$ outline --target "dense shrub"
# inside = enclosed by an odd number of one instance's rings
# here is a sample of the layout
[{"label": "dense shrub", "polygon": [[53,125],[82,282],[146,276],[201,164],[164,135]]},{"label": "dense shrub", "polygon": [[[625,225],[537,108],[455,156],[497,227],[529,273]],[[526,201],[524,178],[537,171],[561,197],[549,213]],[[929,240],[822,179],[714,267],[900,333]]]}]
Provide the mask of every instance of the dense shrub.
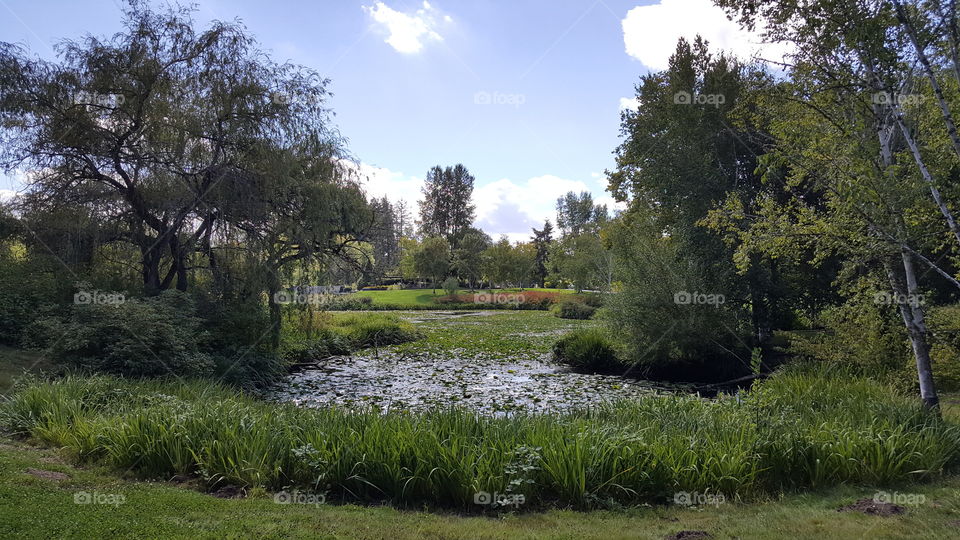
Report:
[{"label": "dense shrub", "polygon": [[43,261],[33,260],[14,254],[15,249],[0,243],[0,343],[14,346],[22,344],[33,345],[34,336],[29,336],[24,340],[25,334],[29,334],[29,326],[39,316],[56,313],[55,304],[64,299],[58,297],[58,281],[55,273],[46,269]]},{"label": "dense shrub", "polygon": [[209,335],[201,329],[202,320],[196,316],[192,300],[185,294],[174,291],[166,291],[160,295],[143,299],[127,298],[117,303],[94,303],[73,305],[70,316],[65,318],[51,317],[38,322],[46,334],[52,356],[62,363],[84,369],[133,376],[207,376],[214,373],[215,362],[206,348]]},{"label": "dense shrub", "polygon": [[751,357],[753,338],[753,320],[745,302],[731,301],[742,294],[737,290],[744,280],[726,281],[715,268],[697,265],[694,258],[683,252],[681,240],[673,235],[665,235],[653,220],[637,213],[611,228],[610,241],[616,250],[622,291],[605,297],[605,308],[612,332],[623,344],[626,362],[636,366],[636,373],[655,379],[682,381],[725,381],[750,372],[744,360]]},{"label": "dense shrub", "polygon": [[291,364],[311,362],[332,356],[349,355],[354,348],[350,340],[341,333],[329,328],[321,328],[309,338],[291,339],[285,340],[281,347],[281,356],[286,363]]},{"label": "dense shrub", "polygon": [[451,275],[443,281],[442,286],[447,295],[451,296],[455,294],[459,287],[459,280]]},{"label": "dense shrub", "polygon": [[706,400],[691,396],[656,396],[575,413],[484,417],[463,409],[442,409],[424,413],[307,409],[258,401],[210,383],[128,382],[109,377],[74,378],[22,386],[0,409],[0,424],[13,433],[72,451],[75,455],[154,478],[168,478],[176,474],[199,476],[212,488],[221,483],[278,490],[291,488],[325,491],[328,501],[390,502],[410,506],[434,505],[479,511],[473,496],[479,491],[524,495],[524,511],[555,505],[579,508],[671,501],[677,491],[725,494],[727,500],[765,498],[790,490],[827,487],[841,484],[878,486],[933,478],[957,470],[959,442],[957,427],[925,411],[917,398],[908,398],[879,383],[854,378],[788,372],[761,383],[745,395]]},{"label": "dense shrub", "polygon": [[332,321],[332,329],[348,339],[355,348],[378,347],[403,343],[419,339],[420,335],[412,324],[391,314],[369,314],[351,314],[336,316]]},{"label": "dense shrub", "polygon": [[960,389],[960,304],[929,309],[928,325],[933,334],[931,354],[933,374],[938,388],[947,391],[954,391]]},{"label": "dense shrub", "polygon": [[868,291],[864,291],[843,304],[827,308],[820,312],[814,322],[815,329],[807,331],[797,331],[785,333],[789,340],[789,351],[796,356],[851,369],[858,374],[886,381],[913,381],[917,377],[908,375],[912,361],[912,354],[907,336],[895,306],[877,306],[873,301],[873,294]]},{"label": "dense shrub", "polygon": [[323,314],[314,321],[314,328],[310,329],[301,328],[288,334],[281,347],[281,355],[286,363],[305,363],[332,356],[347,355],[358,349],[385,346],[403,343],[419,339],[420,335],[413,325],[391,314],[373,313],[361,314]]},{"label": "dense shrub", "polygon": [[598,329],[579,329],[565,335],[553,345],[554,360],[572,367],[577,371],[590,372],[609,372],[623,367],[619,360],[614,346],[604,332]]},{"label": "dense shrub", "polygon": [[568,319],[576,319],[581,320],[590,319],[595,313],[597,308],[591,306],[579,301],[570,299],[564,299],[554,306],[553,310],[555,315],[561,318]]}]

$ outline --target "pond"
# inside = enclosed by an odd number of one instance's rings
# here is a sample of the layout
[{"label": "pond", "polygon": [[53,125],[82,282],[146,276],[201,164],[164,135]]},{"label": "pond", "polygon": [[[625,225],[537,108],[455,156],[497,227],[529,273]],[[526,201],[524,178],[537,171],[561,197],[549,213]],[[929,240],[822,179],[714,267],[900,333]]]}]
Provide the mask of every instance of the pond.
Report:
[{"label": "pond", "polygon": [[573,328],[594,323],[559,319],[546,312],[502,312],[455,313],[451,312],[407,313],[403,316],[418,326],[427,337],[417,342],[320,361],[317,368],[293,373],[269,394],[269,398],[309,407],[339,406],[370,406],[384,410],[420,410],[437,407],[463,406],[485,414],[502,414],[514,411],[532,412],[557,412],[597,405],[606,400],[630,399],[670,389],[630,377],[573,373],[550,359],[550,347],[560,334]]}]

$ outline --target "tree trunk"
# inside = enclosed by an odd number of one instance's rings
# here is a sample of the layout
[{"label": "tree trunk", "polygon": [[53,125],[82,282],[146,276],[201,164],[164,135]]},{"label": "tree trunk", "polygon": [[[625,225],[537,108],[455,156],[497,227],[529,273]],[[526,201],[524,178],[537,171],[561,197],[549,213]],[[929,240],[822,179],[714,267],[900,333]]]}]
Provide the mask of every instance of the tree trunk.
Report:
[{"label": "tree trunk", "polygon": [[903,251],[901,255],[906,281],[906,286],[898,279],[891,263],[886,263],[888,275],[901,316],[907,329],[915,359],[921,396],[924,403],[928,408],[934,409],[938,407],[939,400],[936,391],[932,375],[929,344],[927,340],[927,334],[922,303],[920,299],[912,257],[907,251]]}]

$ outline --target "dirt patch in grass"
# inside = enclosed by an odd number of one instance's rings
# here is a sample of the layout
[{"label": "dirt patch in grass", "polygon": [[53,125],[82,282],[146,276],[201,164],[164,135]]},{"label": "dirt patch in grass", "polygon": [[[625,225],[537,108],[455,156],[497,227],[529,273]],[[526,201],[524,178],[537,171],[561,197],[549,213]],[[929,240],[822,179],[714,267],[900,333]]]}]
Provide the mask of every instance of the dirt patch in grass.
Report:
[{"label": "dirt patch in grass", "polygon": [[31,468],[27,468],[24,472],[38,478],[60,481],[70,479],[69,475],[60,472]]},{"label": "dirt patch in grass", "polygon": [[849,505],[839,508],[837,512],[858,512],[869,515],[889,516],[905,514],[905,508],[901,506],[884,502],[877,502],[870,498],[863,498]]}]

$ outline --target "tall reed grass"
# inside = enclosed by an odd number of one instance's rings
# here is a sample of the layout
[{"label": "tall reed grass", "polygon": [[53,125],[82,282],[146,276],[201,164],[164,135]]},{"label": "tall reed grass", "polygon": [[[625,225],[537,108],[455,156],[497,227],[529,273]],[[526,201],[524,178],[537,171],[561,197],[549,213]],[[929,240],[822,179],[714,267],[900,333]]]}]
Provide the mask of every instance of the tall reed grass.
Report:
[{"label": "tall reed grass", "polygon": [[957,467],[960,442],[958,428],[924,411],[916,400],[895,394],[876,382],[798,373],[785,373],[757,385],[748,395],[705,400],[692,396],[653,397],[574,413],[487,418],[459,408],[422,413],[357,411],[334,408],[313,410],[259,401],[228,388],[201,382],[128,381],[111,377],[69,377],[51,382],[25,382],[0,409],[0,421],[8,431],[72,450],[79,459],[100,461],[150,477],[197,474],[211,487],[230,484],[274,490],[293,488],[326,492],[328,501],[389,502],[394,504],[473,508],[476,493],[524,494],[527,509],[553,505],[581,508],[669,501],[675,492],[713,492],[747,499],[786,491],[850,483],[887,484],[926,479]]}]

